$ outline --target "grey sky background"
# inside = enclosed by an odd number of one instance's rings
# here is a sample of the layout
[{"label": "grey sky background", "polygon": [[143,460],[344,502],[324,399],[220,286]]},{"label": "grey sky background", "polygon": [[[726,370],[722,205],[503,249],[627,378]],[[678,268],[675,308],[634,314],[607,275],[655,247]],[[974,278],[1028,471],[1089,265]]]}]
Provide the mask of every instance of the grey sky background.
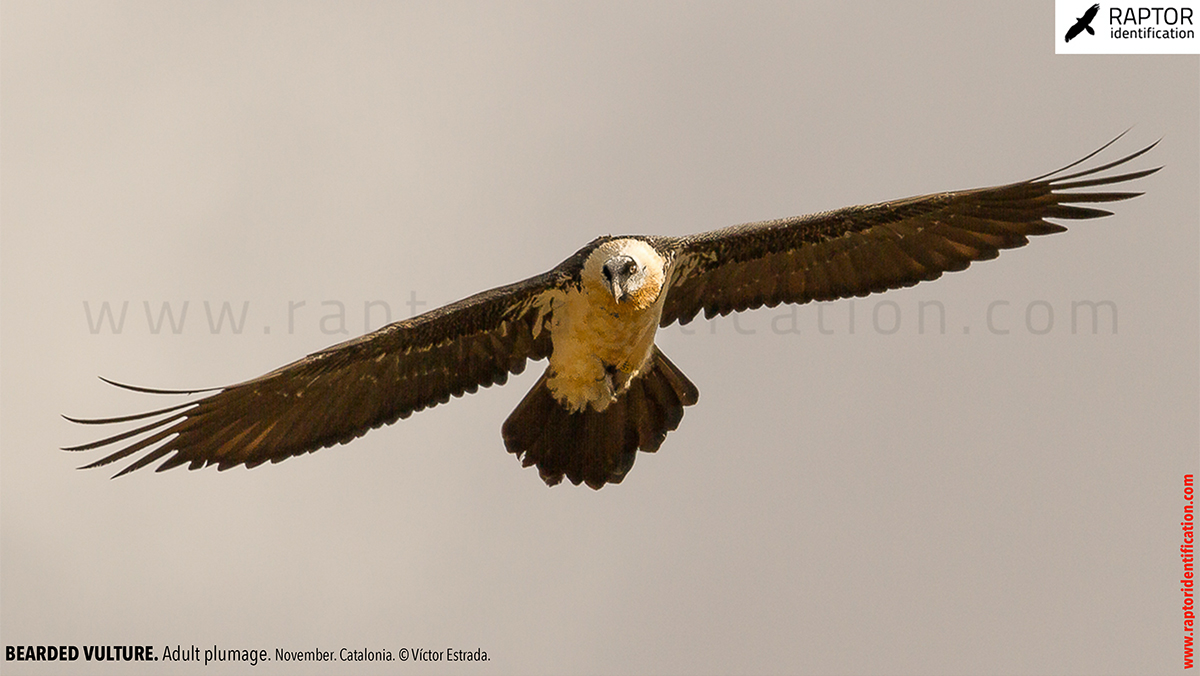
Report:
[{"label": "grey sky background", "polygon": [[[3,224],[0,468],[0,643],[312,649],[484,648],[488,664],[260,665],[253,673],[1181,673],[1182,475],[1197,471],[1200,325],[1200,63],[1195,56],[1054,56],[1053,3],[433,3],[5,3],[0,27],[0,212]],[[1165,166],[1110,218],[1086,222],[932,283],[855,301],[768,310],[662,330],[658,343],[700,388],[701,397],[656,455],[642,454],[621,486],[549,488],[505,452],[498,428],[544,367],[335,448],[254,470],[141,472],[110,482],[111,470],[75,471],[98,455],[56,451],[98,435],[58,417],[124,415],[175,401],[111,389],[97,375],[151,387],[208,387],[245,380],[365,330],[364,302],[385,301],[393,321],[464,296],[547,270],[599,233],[684,233],[910,195],[1027,179],[1075,160],[1132,126],[1108,159],[1164,139],[1138,167]],[[245,673],[244,665],[89,665],[77,662],[66,673]],[[1072,330],[1072,302],[1111,301],[1118,313],[1093,335],[1088,315]],[[189,307],[180,334],[148,324],[144,303]],[[204,303],[247,311],[239,333],[211,330]],[[129,302],[123,325],[91,331],[88,313]],[[4,673],[60,673],[61,665],[4,663]],[[945,307],[945,332],[931,314],[920,331],[919,302]]]}]

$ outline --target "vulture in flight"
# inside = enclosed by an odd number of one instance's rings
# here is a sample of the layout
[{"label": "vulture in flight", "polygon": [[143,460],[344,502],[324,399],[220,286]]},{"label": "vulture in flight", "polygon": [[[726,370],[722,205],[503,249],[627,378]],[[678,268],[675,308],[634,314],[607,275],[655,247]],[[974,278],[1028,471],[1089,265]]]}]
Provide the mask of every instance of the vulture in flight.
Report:
[{"label": "vulture in flight", "polygon": [[1116,138],[1080,160],[1048,174],[1003,186],[939,193],[797,217],[741,225],[680,237],[639,235],[598,237],[545,274],[483,292],[325,349],[256,378],[228,386],[203,390],[160,390],[106,382],[141,393],[206,396],[141,414],[99,419],[67,418],[86,425],[135,424],[132,429],[64,450],[81,451],[111,447],[87,469],[133,458],[116,476],[162,461],[155,469],[254,466],[349,442],[371,430],[522,372],[528,360],[549,360],[540,378],[501,427],[505,447],[552,486],[566,479],[595,488],[622,481],[640,451],[655,452],[698,398],[698,388],[654,343],[658,327],[767,306],[834,300],[911,286],[1028,243],[1028,237],[1065,231],[1055,220],[1088,219],[1112,214],[1090,205],[1129,199],[1142,193],[1093,189],[1143,178],[1159,169],[1110,172],[1149,151],[1156,143],[1116,160],[1071,172],[1114,143]]}]

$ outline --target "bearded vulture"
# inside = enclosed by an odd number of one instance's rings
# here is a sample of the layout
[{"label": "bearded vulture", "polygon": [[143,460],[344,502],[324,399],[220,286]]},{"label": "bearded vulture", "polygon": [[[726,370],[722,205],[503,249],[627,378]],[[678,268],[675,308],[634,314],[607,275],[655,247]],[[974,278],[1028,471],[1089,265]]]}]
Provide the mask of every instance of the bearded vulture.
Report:
[{"label": "bearded vulture", "polygon": [[501,427],[505,446],[527,466],[535,466],[548,486],[566,479],[595,488],[622,481],[639,451],[655,452],[681,421],[685,407],[698,403],[698,388],[655,346],[656,329],[678,322],[787,303],[833,300],[911,286],[1027,243],[1027,237],[1066,230],[1046,219],[1091,219],[1112,212],[1078,204],[1115,202],[1143,194],[1132,192],[1068,191],[1127,182],[1153,174],[1158,168],[1115,174],[1107,172],[1148,152],[1158,142],[1115,161],[1067,174],[1112,144],[1116,139],[1078,161],[1033,179],[996,187],[940,193],[786,219],[747,224],[683,237],[631,235],[598,237],[545,274],[484,292],[325,349],[252,380],[208,390],[159,390],[107,382],[137,392],[178,395],[209,393],[202,398],[140,414],[100,419],[66,419],[91,426],[140,421],[133,429],[64,450],[83,451],[117,444],[118,449],[84,467],[90,469],[143,453],[116,477],[165,458],[158,471],[180,466],[252,467],[348,442],[374,429],[524,371],[527,360],[549,359],[545,372]]}]

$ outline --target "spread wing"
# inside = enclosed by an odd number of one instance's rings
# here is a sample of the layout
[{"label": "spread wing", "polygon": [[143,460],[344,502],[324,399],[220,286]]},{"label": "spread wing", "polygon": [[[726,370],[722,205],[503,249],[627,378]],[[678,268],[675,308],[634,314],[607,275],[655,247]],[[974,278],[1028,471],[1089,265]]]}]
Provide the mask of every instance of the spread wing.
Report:
[{"label": "spread wing", "polygon": [[96,467],[145,452],[116,475],[128,473],[174,453],[156,468],[160,471],[187,463],[192,470],[215,463],[220,470],[242,464],[252,467],[353,440],[368,431],[479,388],[506,382],[509,373],[521,373],[527,360],[545,358],[552,348],[546,324],[558,289],[571,280],[570,269],[578,254],[550,272],[518,283],[487,291],[315,353],[255,379],[222,388],[186,391],[158,390],[111,383],[127,389],[158,394],[214,393],[200,399],[141,414],[105,419],[67,419],[77,423],[102,425],[138,421],[138,427],[101,440],[64,450],[81,451],[116,445],[118,449],[85,467]]},{"label": "spread wing", "polygon": [[703,309],[706,318],[759,307],[861,296],[938,278],[943,272],[963,270],[973,261],[995,258],[1000,250],[1026,245],[1028,236],[1060,232],[1066,229],[1046,219],[1088,219],[1112,214],[1108,211],[1078,204],[1115,202],[1143,194],[1135,192],[1063,192],[1130,181],[1154,173],[1158,168],[1113,175],[1100,175],[1149,151],[1158,142],[1125,157],[1090,169],[1066,173],[1111,145],[1117,138],[1089,155],[1056,171],[1025,181],[997,187],[941,193],[787,219],[741,225],[677,239],[673,245],[677,252],[661,322],[662,327],[676,321],[686,325]]}]

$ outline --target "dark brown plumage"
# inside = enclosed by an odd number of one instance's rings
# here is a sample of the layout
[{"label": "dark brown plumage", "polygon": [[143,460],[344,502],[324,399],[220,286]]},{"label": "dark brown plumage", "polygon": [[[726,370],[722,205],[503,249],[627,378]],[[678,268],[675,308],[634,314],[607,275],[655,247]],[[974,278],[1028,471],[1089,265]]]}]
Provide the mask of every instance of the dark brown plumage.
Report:
[{"label": "dark brown plumage", "polygon": [[[694,384],[655,347],[650,369],[634,381],[622,397],[603,411],[588,409],[571,414],[558,404],[545,384],[546,375],[534,386],[505,422],[501,433],[509,451],[523,457],[523,466],[538,466],[541,477],[550,485],[556,485],[565,476],[575,484],[584,482],[597,490],[606,483],[619,483],[632,467],[637,451],[656,452],[669,431],[676,429],[683,418],[684,407],[697,404],[699,393]],[[562,439],[578,440],[572,445],[561,444]]]},{"label": "dark brown plumage", "polygon": [[[661,290],[659,326],[759,307],[857,296],[917,284],[1028,243],[1028,237],[1066,230],[1046,219],[1074,220],[1101,217],[1112,212],[1082,204],[1115,202],[1142,194],[1134,192],[1065,192],[1132,181],[1156,172],[1155,168],[1114,175],[1100,175],[1149,151],[1156,143],[1112,162],[1073,173],[1064,173],[1110,146],[1116,139],[1073,164],[1033,179],[996,187],[935,194],[787,219],[749,224],[683,237],[598,238],[547,273],[471,297],[321,351],[255,379],[212,390],[158,390],[111,383],[131,390],[159,394],[208,394],[202,398],[142,414],[104,419],[67,418],[86,425],[138,422],[134,429],[64,450],[81,451],[117,445],[118,449],[84,467],[97,467],[143,453],[117,476],[163,459],[159,471],[186,464],[192,469],[215,464],[221,470],[241,464],[252,467],[349,441],[373,429],[522,372],[527,361],[553,355],[552,331],[566,295],[580,293],[583,265],[599,246],[619,238],[648,242],[662,258],[666,282]],[[505,445],[552,485],[565,478],[597,488],[623,479],[639,450],[654,452],[699,396],[694,384],[654,346],[644,367],[618,386],[612,405],[569,412],[546,385],[549,369],[503,425]]]},{"label": "dark brown plumage", "polygon": [[[1066,190],[1116,184],[1153,174],[1158,168],[1095,178],[1099,173],[1131,161],[1152,149],[1158,142],[1125,157],[1084,171],[1057,176],[1105,150],[1115,139],[1076,162],[1033,179],[996,187],[940,193],[780,220],[741,225],[681,238],[671,246],[679,252],[661,325],[690,322],[702,309],[706,318],[766,306],[862,296],[938,278],[943,272],[963,270],[973,261],[995,258],[1001,250],[1027,245],[1029,236],[1063,232],[1066,228],[1045,219],[1087,219],[1110,215],[1111,211],[1076,204],[1114,202],[1142,195],[1138,192],[1061,192]],[[687,269],[686,261],[696,261],[695,269]]]}]

